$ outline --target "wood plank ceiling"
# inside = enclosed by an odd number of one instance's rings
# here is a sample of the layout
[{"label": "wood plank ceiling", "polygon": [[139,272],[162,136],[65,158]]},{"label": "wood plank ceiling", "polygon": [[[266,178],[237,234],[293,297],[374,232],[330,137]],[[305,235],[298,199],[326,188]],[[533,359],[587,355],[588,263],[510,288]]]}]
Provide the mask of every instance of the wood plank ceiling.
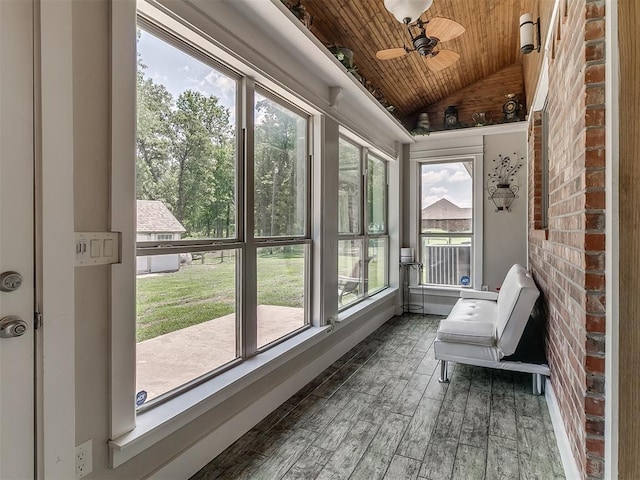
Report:
[{"label": "wood plank ceiling", "polygon": [[[411,47],[411,42],[405,27],[394,18],[385,8],[382,0],[300,0],[312,18],[311,31],[327,46],[336,45],[348,48],[354,52],[354,62],[359,73],[373,86],[381,91],[387,102],[396,108],[395,115],[403,121],[473,83],[490,76],[510,65],[522,62],[522,55],[519,51],[519,15],[530,10],[533,0],[434,0],[432,7],[421,16],[423,20],[439,17],[450,18],[466,27],[466,32],[454,40],[440,44],[439,47],[456,51],[460,54],[459,62],[439,72],[433,72],[426,67],[425,60],[416,51],[397,59],[383,61],[376,58],[375,54],[378,50],[406,46]],[[297,0],[290,0],[289,4],[295,4]]]}]

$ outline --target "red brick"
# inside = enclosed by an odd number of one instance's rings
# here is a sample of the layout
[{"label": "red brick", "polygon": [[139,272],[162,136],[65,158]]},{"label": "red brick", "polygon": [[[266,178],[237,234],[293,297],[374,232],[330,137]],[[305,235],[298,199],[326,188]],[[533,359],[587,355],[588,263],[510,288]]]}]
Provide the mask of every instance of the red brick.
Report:
[{"label": "red brick", "polygon": [[605,81],[605,64],[596,64],[594,65],[590,65],[586,67],[585,72],[585,84],[602,83]]},{"label": "red brick", "polygon": [[606,197],[604,191],[589,191],[585,193],[585,208],[590,210],[597,209],[604,209],[606,204]]},{"label": "red brick", "polygon": [[605,169],[600,169],[596,170],[590,170],[586,172],[585,185],[588,188],[595,188],[593,187],[601,188],[605,188],[606,184],[605,173]]},{"label": "red brick", "polygon": [[589,233],[584,235],[584,246],[587,251],[605,251],[605,234],[601,233]]},{"label": "red brick", "polygon": [[586,445],[587,453],[604,459],[604,439],[596,437],[588,437],[586,440]]},{"label": "red brick", "polygon": [[604,373],[605,369],[605,359],[601,357],[597,357],[592,355],[587,355],[585,363],[586,371],[594,373]]},{"label": "red brick", "polygon": [[591,315],[587,315],[586,320],[585,327],[587,332],[594,333],[606,333],[606,317],[602,316]]},{"label": "red brick", "polygon": [[588,127],[597,127],[605,125],[605,108],[595,108],[593,109],[587,109],[585,116],[585,125]]},{"label": "red brick", "polygon": [[604,53],[605,49],[604,42],[598,42],[593,44],[587,45],[585,47],[585,61],[595,61],[604,60]]},{"label": "red brick", "polygon": [[589,128],[586,132],[585,146],[588,148],[601,147],[605,146],[605,128]]},{"label": "red brick", "polygon": [[586,6],[585,13],[585,18],[590,19],[603,18],[605,15],[605,7],[604,2],[588,2]]},{"label": "red brick", "polygon": [[603,274],[591,273],[585,273],[585,280],[584,285],[587,290],[593,290],[600,291],[604,290],[605,286],[605,277]]},{"label": "red brick", "polygon": [[586,432],[589,434],[597,435],[601,436],[604,435],[604,420],[601,418],[595,418],[591,419],[586,419]]},{"label": "red brick", "polygon": [[585,167],[592,168],[605,167],[605,149],[594,149],[592,150],[587,150],[585,153]]},{"label": "red brick", "polygon": [[594,20],[586,23],[585,28],[585,40],[589,41],[590,40],[604,39],[605,35],[605,25],[604,20]]},{"label": "red brick", "polygon": [[588,85],[585,90],[585,105],[599,105],[605,103],[605,92],[603,86],[598,86]]},{"label": "red brick", "polygon": [[604,416],[605,408],[605,403],[604,399],[600,398],[586,396],[585,401],[585,412],[587,415],[598,416]]}]

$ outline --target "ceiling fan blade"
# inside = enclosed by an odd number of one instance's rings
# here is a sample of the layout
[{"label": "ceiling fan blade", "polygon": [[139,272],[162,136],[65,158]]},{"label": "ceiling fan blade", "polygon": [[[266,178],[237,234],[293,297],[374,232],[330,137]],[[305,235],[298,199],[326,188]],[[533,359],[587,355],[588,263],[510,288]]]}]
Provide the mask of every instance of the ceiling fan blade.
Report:
[{"label": "ceiling fan blade", "polygon": [[426,26],[426,35],[430,37],[435,37],[441,42],[445,42],[453,39],[465,32],[465,27],[454,21],[446,18],[438,17],[430,19]]},{"label": "ceiling fan blade", "polygon": [[446,68],[452,65],[457,62],[460,56],[457,52],[450,50],[439,50],[436,52],[434,52],[432,56],[425,59],[428,67],[433,71],[437,72]]},{"label": "ceiling fan blade", "polygon": [[384,50],[381,50],[376,53],[376,57],[381,60],[387,60],[397,58],[405,55],[408,53],[405,48],[401,47],[397,48],[393,48]]}]

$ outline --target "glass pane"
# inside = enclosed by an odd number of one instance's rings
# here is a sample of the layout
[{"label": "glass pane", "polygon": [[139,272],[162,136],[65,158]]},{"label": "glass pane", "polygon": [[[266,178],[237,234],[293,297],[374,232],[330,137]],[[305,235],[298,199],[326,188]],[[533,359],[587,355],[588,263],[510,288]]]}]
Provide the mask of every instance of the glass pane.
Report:
[{"label": "glass pane", "polygon": [[472,225],[473,186],[472,177],[472,161],[463,162],[431,163],[421,165],[421,191],[422,195],[421,202],[421,232],[426,233],[472,233]]},{"label": "glass pane", "polygon": [[147,256],[137,256],[137,391],[147,391],[147,400],[155,398],[230,362],[237,358],[236,297],[236,250]]},{"label": "glass pane", "polygon": [[339,202],[338,221],[339,233],[349,233],[358,234],[361,230],[360,224],[361,212],[361,168],[360,149],[347,141],[340,139],[339,146]]},{"label": "glass pane", "polygon": [[386,232],[386,191],[386,162],[374,157],[369,156],[368,161],[367,196],[368,229],[369,233],[382,233]]},{"label": "glass pane", "polygon": [[363,297],[365,292],[363,264],[364,241],[360,239],[354,240],[342,240],[338,242],[338,296],[339,308],[350,304]]},{"label": "glass pane", "polygon": [[305,235],[306,204],[307,126],[308,118],[300,115],[272,100],[255,93],[255,152],[254,156],[255,212],[255,237],[285,237]]},{"label": "glass pane", "polygon": [[305,269],[307,250],[306,245],[292,245],[286,246],[257,248],[257,339],[258,349],[300,328],[305,326],[305,297],[306,287],[305,282],[306,276]]},{"label": "glass pane", "polygon": [[472,236],[456,237],[437,236],[431,237],[425,235],[422,239],[422,247],[421,258],[424,265],[423,276],[424,283],[442,285],[469,286],[471,277],[471,254]]},{"label": "glass pane", "polygon": [[371,294],[388,286],[387,266],[388,264],[387,257],[388,253],[388,238],[375,238],[369,239],[368,260],[368,293]]},{"label": "glass pane", "polygon": [[236,238],[236,108],[237,80],[226,75],[145,31],[139,30],[138,42],[136,179],[138,206],[138,232],[147,234],[166,233],[179,234],[177,238]]}]

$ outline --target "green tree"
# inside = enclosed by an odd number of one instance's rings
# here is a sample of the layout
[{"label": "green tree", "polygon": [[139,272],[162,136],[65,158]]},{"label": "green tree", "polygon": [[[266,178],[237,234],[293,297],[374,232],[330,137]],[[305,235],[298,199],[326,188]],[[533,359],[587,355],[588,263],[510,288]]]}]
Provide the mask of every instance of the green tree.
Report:
[{"label": "green tree", "polygon": [[305,195],[305,158],[300,158],[301,150],[299,132],[304,132],[306,127],[303,119],[270,100],[266,99],[256,103],[256,117],[260,119],[255,124],[255,228],[257,236],[279,236],[298,235],[304,232],[304,199],[300,197]]},{"label": "green tree", "polygon": [[218,97],[189,90],[183,92],[175,100],[166,88],[145,76],[143,63],[139,60],[137,82],[138,91],[136,179],[138,199],[162,200],[187,230],[186,236],[209,236],[226,237],[234,233],[235,225],[235,137],[229,110],[220,104]]},{"label": "green tree", "polygon": [[172,96],[164,86],[156,84],[150,79],[144,77],[144,66],[139,60],[139,66],[137,74],[137,142],[136,181],[138,198],[144,199],[168,201],[171,184],[169,176],[169,170],[171,162],[169,151],[171,140],[170,120],[172,115]]}]

